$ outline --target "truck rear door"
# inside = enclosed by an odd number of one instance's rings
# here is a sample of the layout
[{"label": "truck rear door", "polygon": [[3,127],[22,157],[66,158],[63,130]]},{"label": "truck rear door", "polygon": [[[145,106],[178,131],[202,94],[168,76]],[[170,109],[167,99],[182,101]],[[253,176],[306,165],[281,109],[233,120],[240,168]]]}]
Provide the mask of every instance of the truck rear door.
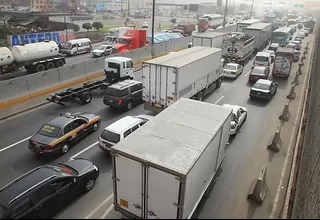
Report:
[{"label": "truck rear door", "polygon": [[144,218],[142,213],[143,201],[142,193],[143,183],[143,173],[142,175],[143,168],[141,163],[136,161],[120,155],[114,156],[115,164],[116,182],[114,191],[116,192],[115,197],[116,205],[128,212],[140,218]]},{"label": "truck rear door", "polygon": [[146,179],[148,179],[146,188],[147,190],[148,199],[146,205],[146,219],[178,219],[178,209],[177,204],[179,204],[180,181],[173,175],[152,167],[148,167],[147,175]]}]

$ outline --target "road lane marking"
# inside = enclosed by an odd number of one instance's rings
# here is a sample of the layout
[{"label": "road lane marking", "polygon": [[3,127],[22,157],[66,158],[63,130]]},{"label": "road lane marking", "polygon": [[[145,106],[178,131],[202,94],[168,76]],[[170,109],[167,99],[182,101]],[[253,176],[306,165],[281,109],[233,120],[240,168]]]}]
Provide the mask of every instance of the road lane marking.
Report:
[{"label": "road lane marking", "polygon": [[26,138],[19,141],[4,148],[0,149],[0,153],[17,145],[25,141],[29,140],[32,136],[30,136]]},{"label": "road lane marking", "polygon": [[113,204],[111,205],[110,206],[100,218],[101,219],[105,219],[110,213],[113,209]]},{"label": "road lane marking", "polygon": [[221,96],[214,104],[216,104],[221,101],[224,97],[225,96]]},{"label": "road lane marking", "polygon": [[[98,206],[89,213],[84,219],[89,219],[97,212],[106,204],[111,200],[113,199],[113,194],[110,194],[112,195],[108,195],[110,196],[106,199]],[[114,206],[110,206],[107,210],[111,207],[112,207]]]},{"label": "road lane marking", "polygon": [[252,71],[248,71],[245,75],[245,78],[250,72]]},{"label": "road lane marking", "polygon": [[99,141],[96,141],[96,142],[92,144],[86,148],[76,154],[69,158],[71,159],[76,157],[87,151],[99,143]]}]

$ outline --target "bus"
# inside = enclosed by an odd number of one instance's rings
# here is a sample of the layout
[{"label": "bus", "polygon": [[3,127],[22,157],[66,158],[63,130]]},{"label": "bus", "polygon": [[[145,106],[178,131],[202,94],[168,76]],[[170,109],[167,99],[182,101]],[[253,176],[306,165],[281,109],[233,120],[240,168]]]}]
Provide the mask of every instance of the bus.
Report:
[{"label": "bus", "polygon": [[296,19],[288,19],[287,24],[285,25],[289,26],[292,25],[296,25],[298,23]]},{"label": "bus", "polygon": [[205,15],[204,15],[200,18],[204,18],[208,20],[208,24],[209,28],[211,28],[215,29],[219,26],[223,24],[223,16],[219,14],[207,14]]},{"label": "bus", "polygon": [[271,39],[271,43],[278,43],[281,47],[285,47],[289,42],[292,38],[293,37],[291,28],[289,27],[281,27],[272,32]]},{"label": "bus", "polygon": [[260,23],[262,22],[258,19],[249,19],[251,20],[246,20],[239,22],[237,22],[236,32],[242,32],[244,31],[246,27],[251,26],[251,25],[256,23]]}]

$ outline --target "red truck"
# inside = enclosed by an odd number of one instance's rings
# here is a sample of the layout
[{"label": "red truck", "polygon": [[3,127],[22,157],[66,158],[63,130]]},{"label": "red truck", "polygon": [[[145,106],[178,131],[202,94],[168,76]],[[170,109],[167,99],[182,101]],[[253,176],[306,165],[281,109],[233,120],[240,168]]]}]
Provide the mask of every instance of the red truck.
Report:
[{"label": "red truck", "polygon": [[133,30],[129,29],[131,30],[127,30],[121,38],[120,37],[117,43],[116,42],[115,48],[116,48],[118,53],[125,52],[127,51],[136,49],[147,45],[147,34],[146,30]]},{"label": "red truck", "polygon": [[195,24],[180,24],[178,25],[174,27],[173,26],[172,32],[176,33],[180,33],[184,36],[191,36],[193,31],[195,30]]},{"label": "red truck", "polygon": [[209,22],[207,18],[199,18],[197,24],[199,33],[200,32],[204,32],[208,30],[209,26]]}]

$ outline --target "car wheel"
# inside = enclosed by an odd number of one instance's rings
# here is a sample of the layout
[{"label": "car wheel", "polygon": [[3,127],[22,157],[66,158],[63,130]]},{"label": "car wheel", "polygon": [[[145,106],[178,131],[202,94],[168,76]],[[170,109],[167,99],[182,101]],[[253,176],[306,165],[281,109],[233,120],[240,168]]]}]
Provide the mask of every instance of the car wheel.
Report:
[{"label": "car wheel", "polygon": [[93,189],[93,188],[95,184],[95,179],[91,178],[87,180],[85,184],[85,189],[87,192]]},{"label": "car wheel", "polygon": [[202,101],[203,99],[203,92],[202,91],[198,93],[197,98],[198,101]]},{"label": "car wheel", "polygon": [[69,151],[69,147],[68,144],[66,144],[62,146],[61,150],[61,154],[65,154]]},{"label": "car wheel", "polygon": [[93,127],[93,131],[97,131],[99,127],[99,122],[98,122],[94,124]]},{"label": "car wheel", "polygon": [[104,53],[102,53],[102,56],[106,56],[106,54]]},{"label": "car wheel", "polygon": [[77,54],[77,52],[73,52],[73,54],[71,55],[76,56]]},{"label": "car wheel", "polygon": [[128,110],[132,109],[133,105],[133,103],[130,99],[127,103],[127,107],[126,105],[127,110]]}]

